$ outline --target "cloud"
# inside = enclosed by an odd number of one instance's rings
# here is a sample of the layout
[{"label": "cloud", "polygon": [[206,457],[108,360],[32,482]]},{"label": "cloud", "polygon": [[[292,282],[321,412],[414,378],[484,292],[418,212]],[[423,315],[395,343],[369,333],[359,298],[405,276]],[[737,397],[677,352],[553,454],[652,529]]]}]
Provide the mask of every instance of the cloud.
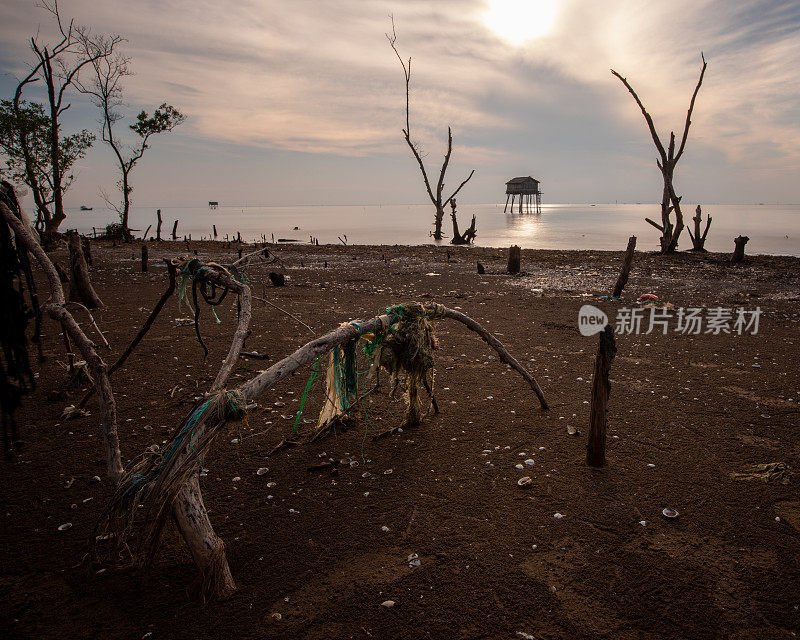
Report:
[{"label": "cloud", "polygon": [[[98,31],[123,34],[137,75],[129,80],[126,94],[133,111],[170,101],[190,116],[179,135],[270,150],[355,157],[406,153],[399,129],[404,125],[403,73],[384,36],[394,12],[401,55],[412,56],[412,132],[434,159],[442,153],[448,123],[453,125],[459,161],[499,172],[534,160],[556,167],[569,167],[568,153],[590,159],[634,157],[652,170],[653,152],[642,116],[628,94],[608,70],[613,67],[629,78],[665,136],[671,128],[680,132],[700,67],[701,49],[710,62],[693,121],[686,163],[692,154],[728,167],[735,163],[743,174],[800,166],[800,77],[799,5],[794,1],[747,0],[723,6],[711,0],[675,0],[669,3],[632,3],[621,0],[560,0],[551,31],[516,48],[488,29],[482,19],[490,0],[312,1],[240,0],[234,3],[205,0],[144,0],[134,4],[113,0],[61,0],[62,11]],[[52,29],[43,13],[25,1],[0,6],[0,61],[6,71],[19,71],[26,57],[25,38],[41,23],[43,37]],[[595,180],[580,180],[601,186],[604,170],[598,168]]]}]

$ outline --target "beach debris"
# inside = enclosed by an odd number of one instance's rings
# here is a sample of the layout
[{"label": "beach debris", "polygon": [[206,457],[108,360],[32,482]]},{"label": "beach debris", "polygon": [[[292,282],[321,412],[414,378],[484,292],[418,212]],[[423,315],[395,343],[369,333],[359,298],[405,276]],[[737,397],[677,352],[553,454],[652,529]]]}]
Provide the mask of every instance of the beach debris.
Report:
[{"label": "beach debris", "polygon": [[90,483],[99,483],[103,480],[101,480],[100,476],[96,475],[90,479]]},{"label": "beach debris", "polygon": [[66,522],[68,523],[61,524],[58,528],[59,531],[65,531],[69,529],[73,526],[71,522]]},{"label": "beach debris", "polygon": [[565,516],[562,514],[557,512],[557,513],[554,514],[554,518],[559,520],[564,518]]},{"label": "beach debris", "polygon": [[531,477],[527,476],[522,476],[517,482],[518,486],[523,487],[524,487],[528,486],[532,484],[532,480]]},{"label": "beach debris", "polygon": [[523,470],[524,469],[524,465],[522,464],[517,464],[516,463],[515,468],[519,470]]},{"label": "beach debris", "polygon": [[78,408],[74,405],[69,405],[64,408],[60,417],[61,420],[67,420],[88,416],[89,414],[88,412],[82,409]]},{"label": "beach debris", "polygon": [[261,467],[256,471],[256,475],[257,475],[261,476],[266,474],[269,470],[269,468],[265,467]]},{"label": "beach debris", "polygon": [[390,532],[390,528],[388,526],[384,525],[382,526],[381,527],[381,531],[385,533],[386,533]]},{"label": "beach debris", "polygon": [[645,304],[657,304],[659,301],[659,297],[654,294],[647,293],[641,295],[637,298],[637,302]]},{"label": "beach debris", "polygon": [[662,515],[667,518],[675,518],[679,516],[679,512],[673,508],[667,507],[662,510]]},{"label": "beach debris", "polygon": [[272,620],[277,622],[282,620],[282,614],[278,612],[273,612],[270,616]]},{"label": "beach debris", "polygon": [[232,478],[232,482],[236,482],[241,481],[241,477],[240,476],[236,476]]},{"label": "beach debris", "polygon": [[529,458],[524,461],[524,463],[525,465],[530,466],[534,466],[535,464],[535,460],[531,458]]},{"label": "beach debris", "polygon": [[642,520],[638,522],[641,526],[645,527],[649,524],[646,520]]},{"label": "beach debris", "polygon": [[392,600],[387,600],[383,602],[382,602],[380,606],[381,606],[388,609],[394,607],[396,603]]},{"label": "beach debris", "polygon": [[566,431],[568,435],[575,436],[580,435],[580,431],[574,426],[573,425],[569,425],[566,427]]},{"label": "beach debris", "polygon": [[65,488],[68,489],[72,486],[76,478],[72,477],[65,483]]},{"label": "beach debris", "polygon": [[410,567],[417,567],[421,566],[421,561],[417,553],[411,553],[407,558],[409,568]]},{"label": "beach debris", "polygon": [[745,481],[757,481],[765,483],[773,482],[785,485],[789,484],[793,473],[790,466],[784,462],[772,462],[752,465],[749,471],[744,472],[732,473],[731,476],[734,480]]}]

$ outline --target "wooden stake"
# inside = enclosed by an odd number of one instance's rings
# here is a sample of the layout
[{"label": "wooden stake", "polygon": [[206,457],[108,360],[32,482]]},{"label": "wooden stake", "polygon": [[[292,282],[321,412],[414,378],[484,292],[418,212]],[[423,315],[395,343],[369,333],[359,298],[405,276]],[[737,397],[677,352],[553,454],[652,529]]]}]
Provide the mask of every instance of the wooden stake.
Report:
[{"label": "wooden stake", "polygon": [[143,273],[148,271],[148,248],[146,243],[143,243],[141,247],[141,270]]},{"label": "wooden stake", "polygon": [[590,427],[586,461],[589,466],[601,467],[605,465],[607,418],[607,405],[610,394],[609,372],[611,364],[616,354],[616,348],[614,332],[611,325],[607,325],[600,335],[599,345],[594,369],[590,410]]},{"label": "wooden stake", "polygon": [[617,281],[613,290],[612,297],[619,298],[628,280],[629,274],[632,264],[637,239],[636,236],[631,236],[629,239],[623,262],[623,266]]},{"label": "wooden stake", "polygon": [[177,229],[179,220],[177,219],[176,219],[173,226],[172,235],[172,239],[173,241],[177,240]]},{"label": "wooden stake", "polygon": [[512,245],[509,250],[508,258],[507,271],[510,274],[516,274],[520,272],[521,252],[520,247],[516,245]]},{"label": "wooden stake", "polygon": [[161,233],[162,221],[161,210],[157,208],[157,231],[156,240],[161,243]]}]

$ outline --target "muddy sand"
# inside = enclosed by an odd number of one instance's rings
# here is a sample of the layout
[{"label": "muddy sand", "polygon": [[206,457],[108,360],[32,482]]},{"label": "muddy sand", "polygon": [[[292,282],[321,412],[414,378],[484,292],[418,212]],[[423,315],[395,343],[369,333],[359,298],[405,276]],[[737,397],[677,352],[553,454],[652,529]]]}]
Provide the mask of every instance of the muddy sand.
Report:
[{"label": "muddy sand", "polygon": [[[405,301],[436,301],[466,312],[495,334],[535,374],[553,408],[543,414],[530,388],[475,335],[450,320],[439,321],[435,390],[441,411],[418,427],[373,442],[372,435],[400,423],[403,404],[389,401],[384,385],[347,429],[310,444],[269,452],[292,431],[309,367],[265,393],[245,421],[230,424],[204,461],[203,491],[215,530],[225,540],[238,591],[227,601],[203,604],[186,597],[196,569],[172,524],[149,577],[109,570],[90,576],[79,566],[96,521],[113,490],[105,470],[96,401],[89,416],[64,423],[59,414],[83,393],[56,399],[66,365],[60,336],[47,318],[37,390],[17,413],[25,445],[15,462],[0,464],[0,629],[7,638],[533,638],[537,639],[792,638],[800,628],[800,475],[788,484],[733,479],[754,464],[782,462],[800,470],[800,258],[758,256],[732,267],[723,255],[638,255],[621,303],[598,301],[616,281],[622,252],[522,251],[522,276],[505,275],[506,251],[485,248],[297,246],[279,248],[286,263],[287,286],[272,288],[262,266],[248,270],[253,292],[303,319],[318,335],[350,319],[372,317],[389,305]],[[236,326],[233,300],[219,308],[220,325],[203,308],[200,328],[211,352],[204,361],[185,307],[172,300],[128,362],[111,378],[119,409],[121,448],[127,464],[152,444],[162,445],[212,380]],[[675,314],[681,307],[761,309],[759,332],[686,335],[678,332],[618,335],[609,408],[608,465],[599,471],[584,465],[592,371],[598,336],[581,336],[576,322],[580,306],[591,302],[613,318],[645,292],[657,295]],[[93,314],[113,347],[100,352],[108,363],[117,358],[167,286],[161,258],[186,253],[182,243],[150,244],[151,270],[140,273],[138,244],[120,248],[95,244],[92,277],[106,308]],[[256,301],[248,348],[270,356],[270,360],[242,359],[232,382],[247,379],[312,338],[310,331],[274,308]],[[237,252],[212,244],[193,243],[201,259],[231,262]],[[310,431],[320,407],[321,383],[314,385],[299,428]],[[358,463],[321,472],[307,469],[330,458]],[[666,507],[680,514],[671,520],[661,514]],[[522,475],[532,478],[529,487],[516,485]]]}]

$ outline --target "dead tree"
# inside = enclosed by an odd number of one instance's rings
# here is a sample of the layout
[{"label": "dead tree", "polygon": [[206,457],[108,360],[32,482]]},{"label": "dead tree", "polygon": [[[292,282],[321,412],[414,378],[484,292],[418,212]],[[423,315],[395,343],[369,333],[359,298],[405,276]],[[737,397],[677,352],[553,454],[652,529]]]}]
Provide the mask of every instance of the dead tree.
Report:
[{"label": "dead tree", "polygon": [[749,241],[749,237],[741,235],[734,239],[735,248],[730,260],[731,263],[739,263],[743,261],[745,254],[744,252],[746,243]]},{"label": "dead tree", "polygon": [[629,239],[625,254],[623,261],[623,265],[619,276],[612,293],[612,297],[619,298],[624,288],[627,283],[634,256],[637,237],[632,235]]},{"label": "dead tree", "polygon": [[706,226],[701,235],[701,223],[702,219],[701,210],[701,206],[697,204],[695,215],[693,218],[694,226],[694,234],[691,229],[687,229],[693,244],[691,251],[706,252],[704,246],[712,219],[710,215],[707,216]]},{"label": "dead tree", "polygon": [[[702,83],[707,64],[701,52],[702,66],[700,76],[691,99],[685,122],[683,134],[679,148],[675,152],[675,131],[670,132],[670,141],[666,150],[662,143],[652,119],[637,94],[625,78],[612,69],[612,74],[618,78],[633,96],[643,115],[648,126],[652,138],[660,157],[657,163],[663,177],[663,186],[661,206],[661,225],[649,218],[645,220],[660,231],[662,235],[660,240],[662,253],[672,253],[676,251],[680,235],[684,227],[683,215],[680,206],[681,197],[677,196],[673,186],[675,168],[685,149],[691,123],[691,118],[696,98]],[[674,211],[675,219],[674,224],[670,216]]]},{"label": "dead tree", "polygon": [[[208,452],[213,440],[229,421],[242,418],[250,403],[283,379],[337,347],[353,343],[368,334],[385,336],[399,319],[396,313],[386,313],[368,320],[349,322],[310,342],[256,376],[234,388],[228,389],[227,382],[239,359],[249,328],[251,313],[251,294],[248,286],[234,279],[226,269],[193,261],[184,266],[193,277],[238,294],[241,308],[238,325],[229,351],[205,401],[196,406],[170,444],[160,450],[170,453],[145,459],[122,479],[111,504],[105,512],[97,533],[115,531],[110,540],[131,552],[134,563],[146,564],[152,560],[164,526],[172,513],[201,573],[200,594],[205,598],[219,598],[231,594],[236,588],[228,565],[223,541],[215,534],[202,498],[198,480],[199,461]],[[476,333],[498,353],[500,361],[517,371],[528,383],[538,398],[543,411],[549,407],[536,380],[505,348],[497,339],[474,320],[455,310],[437,304],[415,305],[426,319],[448,318],[461,323]],[[136,527],[139,537],[137,544],[129,537]]]},{"label": "dead tree", "polygon": [[117,427],[116,406],[105,363],[99,355],[92,343],[67,309],[67,304],[58,274],[51,260],[44,251],[34,235],[25,225],[5,204],[0,203],[0,213],[14,233],[16,243],[24,248],[39,264],[45,274],[50,293],[50,300],[42,307],[54,321],[63,328],[73,344],[84,358],[94,379],[98,394],[108,476],[115,480],[121,477],[124,471],[121,460]]},{"label": "dead tree", "polygon": [[599,345],[594,368],[590,413],[590,428],[587,446],[587,465],[597,467],[604,466],[605,462],[607,419],[607,406],[610,393],[609,373],[611,364],[617,352],[613,328],[608,324],[600,334]]},{"label": "dead tree", "polygon": [[173,226],[172,233],[172,240],[175,241],[177,240],[177,229],[179,220],[177,219],[176,219]]},{"label": "dead tree", "polygon": [[162,221],[161,210],[157,208],[156,216],[157,214],[157,229],[156,240],[161,243],[161,233]]},{"label": "dead tree", "polygon": [[70,256],[69,282],[70,286],[70,301],[78,302],[91,309],[104,306],[102,302],[93,288],[89,276],[87,264],[83,254],[80,237],[76,231],[71,231],[67,233]]},{"label": "dead tree", "polygon": [[476,234],[476,218],[473,214],[470,226],[465,230],[463,234],[459,232],[456,210],[456,202],[455,198],[451,198],[450,202],[451,208],[451,216],[453,228],[453,236],[451,240],[451,244],[456,245],[461,245],[470,244],[474,241]]},{"label": "dead tree", "polygon": [[507,268],[507,273],[514,275],[520,273],[521,257],[521,251],[520,247],[516,245],[512,245],[509,249]]},{"label": "dead tree", "polygon": [[448,139],[447,148],[434,192],[422,157],[420,144],[412,140],[410,132],[410,111],[409,107],[410,97],[411,57],[406,61],[401,57],[396,47],[396,35],[394,22],[392,17],[392,33],[386,36],[403,69],[405,82],[405,104],[406,126],[403,130],[403,136],[413,155],[420,169],[428,196],[435,208],[434,229],[432,235],[436,241],[443,239],[442,226],[446,205],[450,203],[475,173],[474,168],[465,180],[447,198],[443,196],[446,173],[452,153],[452,129],[448,125]]}]

